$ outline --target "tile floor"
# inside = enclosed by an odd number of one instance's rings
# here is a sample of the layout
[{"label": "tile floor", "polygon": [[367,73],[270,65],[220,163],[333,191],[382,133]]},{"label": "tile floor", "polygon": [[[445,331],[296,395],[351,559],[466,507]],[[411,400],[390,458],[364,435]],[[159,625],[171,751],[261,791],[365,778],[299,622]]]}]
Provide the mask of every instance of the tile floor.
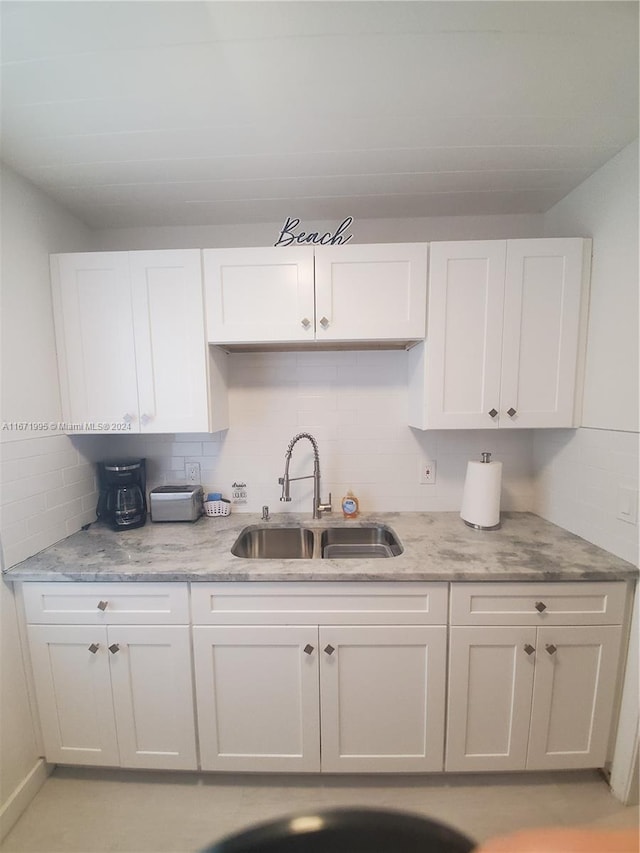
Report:
[{"label": "tile floor", "polygon": [[361,806],[404,810],[433,818],[464,832],[476,841],[525,827],[585,825],[610,828],[639,827],[638,807],[625,807],[612,796],[604,779],[595,771],[575,771],[559,773],[421,776],[276,776],[152,773],[57,768],[0,847],[1,853],[58,853],[101,853],[108,850],[123,853],[193,853],[228,834],[283,815],[337,807]]}]

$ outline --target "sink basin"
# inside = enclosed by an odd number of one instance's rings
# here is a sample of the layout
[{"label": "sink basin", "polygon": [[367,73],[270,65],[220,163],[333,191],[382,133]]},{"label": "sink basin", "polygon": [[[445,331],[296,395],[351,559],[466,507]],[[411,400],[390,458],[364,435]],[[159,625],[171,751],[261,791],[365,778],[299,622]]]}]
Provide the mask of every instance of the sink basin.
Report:
[{"label": "sink basin", "polygon": [[318,559],[388,558],[398,556],[403,549],[393,530],[381,523],[355,527],[330,526],[312,529],[299,526],[279,526],[265,524],[250,526],[242,530],[230,551],[234,556],[252,559]]},{"label": "sink basin", "polygon": [[321,552],[323,558],[339,559],[352,558],[387,558],[399,555],[403,549],[393,531],[384,525],[374,524],[368,526],[358,527],[329,527],[321,533]]},{"label": "sink basin", "polygon": [[232,554],[239,557],[259,559],[311,559],[314,554],[314,535],[312,530],[301,527],[251,526],[242,531],[231,550]]}]

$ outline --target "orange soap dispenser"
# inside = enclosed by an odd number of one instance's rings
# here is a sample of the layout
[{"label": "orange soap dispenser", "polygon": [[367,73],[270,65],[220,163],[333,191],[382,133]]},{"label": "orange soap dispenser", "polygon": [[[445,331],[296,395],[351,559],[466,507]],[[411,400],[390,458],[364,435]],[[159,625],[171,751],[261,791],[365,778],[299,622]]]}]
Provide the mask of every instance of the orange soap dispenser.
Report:
[{"label": "orange soap dispenser", "polygon": [[350,489],[343,498],[342,501],[342,508],[344,519],[352,519],[357,517],[359,510],[359,503],[357,498]]}]

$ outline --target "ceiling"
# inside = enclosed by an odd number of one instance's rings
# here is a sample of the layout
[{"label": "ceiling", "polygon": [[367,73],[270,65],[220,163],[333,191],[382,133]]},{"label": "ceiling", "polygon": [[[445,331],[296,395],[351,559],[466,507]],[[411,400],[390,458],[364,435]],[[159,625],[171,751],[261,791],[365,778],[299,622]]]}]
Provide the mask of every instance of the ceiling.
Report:
[{"label": "ceiling", "polygon": [[2,2],[2,159],[58,200],[93,228],[278,222],[295,215],[307,224],[314,220],[531,213],[547,210],[638,135],[638,2],[570,2],[391,0],[384,2],[113,2]]}]

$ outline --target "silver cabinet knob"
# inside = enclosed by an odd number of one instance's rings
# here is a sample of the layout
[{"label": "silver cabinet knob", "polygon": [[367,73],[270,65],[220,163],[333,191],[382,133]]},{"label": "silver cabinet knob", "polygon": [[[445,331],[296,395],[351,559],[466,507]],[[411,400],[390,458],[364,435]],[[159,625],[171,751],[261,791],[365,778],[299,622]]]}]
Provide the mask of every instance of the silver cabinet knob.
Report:
[{"label": "silver cabinet knob", "polygon": [[115,643],[113,643],[108,647],[110,652],[115,655],[120,649],[120,648],[119,644]]},{"label": "silver cabinet knob", "polygon": [[493,418],[494,418],[498,415],[498,411],[494,408],[493,408],[487,413]]},{"label": "silver cabinet knob", "polygon": [[546,643],[545,648],[548,654],[551,655],[555,654],[557,650],[556,646],[552,644],[547,644]]},{"label": "silver cabinet knob", "polygon": [[529,655],[533,654],[535,651],[535,647],[534,647],[528,643],[524,645],[524,651]]},{"label": "silver cabinet knob", "polygon": [[512,407],[507,410],[507,413],[512,419],[517,412],[513,407]]},{"label": "silver cabinet knob", "polygon": [[96,605],[98,609],[104,612],[106,609],[108,605],[108,601],[102,600]]},{"label": "silver cabinet knob", "polygon": [[96,654],[96,653],[99,649],[99,644],[93,643],[88,647],[88,649],[92,654]]},{"label": "silver cabinet knob", "polygon": [[335,649],[335,648],[329,644],[324,648],[324,652],[328,655],[330,656],[334,653]]},{"label": "silver cabinet knob", "polygon": [[147,414],[143,414],[141,417],[141,423],[144,427],[145,426],[152,421],[153,417],[153,416]]},{"label": "silver cabinet knob", "polygon": [[305,318],[302,319],[301,324],[305,329],[305,330],[309,328],[311,325],[311,323],[309,319],[305,317]]},{"label": "silver cabinet knob", "polygon": [[325,329],[329,326],[329,320],[325,317],[327,316],[323,316],[320,321],[320,325]]},{"label": "silver cabinet knob", "polygon": [[123,421],[127,424],[129,424],[133,422],[134,418],[134,416],[129,413],[125,413],[123,416]]},{"label": "silver cabinet knob", "polygon": [[313,645],[307,644],[304,648],[303,650],[305,654],[310,655],[313,653],[314,649]]},{"label": "silver cabinet knob", "polygon": [[535,604],[535,609],[540,613],[544,612],[547,608],[545,604],[541,601],[537,601]]}]

